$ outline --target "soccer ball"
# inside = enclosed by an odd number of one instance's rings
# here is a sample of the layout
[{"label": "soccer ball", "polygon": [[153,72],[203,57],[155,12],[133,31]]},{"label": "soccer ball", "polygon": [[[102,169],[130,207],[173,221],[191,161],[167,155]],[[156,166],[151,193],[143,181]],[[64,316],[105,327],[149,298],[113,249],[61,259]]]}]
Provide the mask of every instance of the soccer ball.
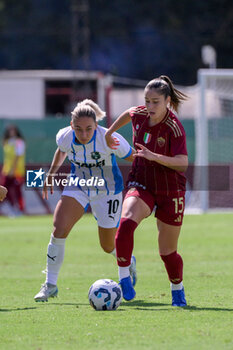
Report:
[{"label": "soccer ball", "polygon": [[116,310],[120,304],[122,300],[122,294],[121,287],[114,281],[110,279],[100,279],[93,283],[89,290],[88,294],[88,298],[91,306],[96,310]]}]

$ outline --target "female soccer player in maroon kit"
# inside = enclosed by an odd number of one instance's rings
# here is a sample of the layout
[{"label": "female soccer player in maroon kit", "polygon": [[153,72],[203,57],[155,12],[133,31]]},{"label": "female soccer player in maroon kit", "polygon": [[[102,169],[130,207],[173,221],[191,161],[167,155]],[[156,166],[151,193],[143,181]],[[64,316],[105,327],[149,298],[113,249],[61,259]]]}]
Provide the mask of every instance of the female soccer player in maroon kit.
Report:
[{"label": "female soccer player in maroon kit", "polygon": [[178,240],[182,223],[185,204],[185,188],[186,180],[184,174],[188,165],[188,159],[186,145],[186,137],[182,124],[171,110],[177,111],[179,105],[187,96],[175,88],[168,76],[162,76],[152,80],[145,86],[145,106],[134,107],[127,110],[114,122],[105,135],[108,146],[117,147],[111,134],[118,129],[131,121],[133,128],[133,142],[137,152],[127,182],[127,192],[123,204],[121,220],[116,236],[116,247],[119,270],[119,278],[125,300],[132,300],[136,294],[130,278],[129,269],[133,247],[134,231],[141,221],[150,215],[154,208],[157,220],[159,253],[165,265],[171,285],[173,306],[186,306],[183,282],[183,262],[181,257],[177,252]]}]

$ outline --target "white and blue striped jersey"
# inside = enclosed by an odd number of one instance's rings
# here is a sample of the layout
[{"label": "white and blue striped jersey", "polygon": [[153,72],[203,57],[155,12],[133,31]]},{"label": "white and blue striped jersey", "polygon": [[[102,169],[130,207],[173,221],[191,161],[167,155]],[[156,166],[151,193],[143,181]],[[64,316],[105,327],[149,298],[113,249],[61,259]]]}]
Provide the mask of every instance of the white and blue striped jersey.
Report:
[{"label": "white and blue striped jersey", "polygon": [[116,156],[117,156],[123,159],[128,157],[132,153],[132,149],[128,142],[118,133],[113,133],[113,136],[117,138],[120,143],[116,150],[108,147],[105,138],[106,128],[99,126],[98,125],[91,140],[86,144],[79,143],[75,136],[75,134],[71,127],[71,126],[59,130],[55,139],[60,150],[67,153],[68,158],[71,163],[71,173],[74,178],[76,177],[87,180],[91,178],[103,179],[102,185],[95,184],[92,188],[78,185],[79,189],[85,192],[88,196],[99,194],[99,190],[103,194],[103,190],[107,194],[119,194],[123,189],[123,179],[116,161]]}]

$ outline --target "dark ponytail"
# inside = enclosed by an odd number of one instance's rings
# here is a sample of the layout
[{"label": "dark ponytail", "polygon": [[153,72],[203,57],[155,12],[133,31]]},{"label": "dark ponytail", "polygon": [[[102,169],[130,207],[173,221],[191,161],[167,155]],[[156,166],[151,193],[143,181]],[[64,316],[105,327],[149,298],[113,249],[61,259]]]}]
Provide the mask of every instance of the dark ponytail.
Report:
[{"label": "dark ponytail", "polygon": [[145,90],[150,89],[155,89],[157,90],[159,94],[164,95],[165,99],[169,96],[171,97],[171,101],[170,104],[172,108],[176,111],[177,111],[179,106],[181,102],[186,100],[188,97],[180,91],[175,88],[172,82],[168,76],[162,75],[158,78],[156,78],[152,80],[146,85]]}]

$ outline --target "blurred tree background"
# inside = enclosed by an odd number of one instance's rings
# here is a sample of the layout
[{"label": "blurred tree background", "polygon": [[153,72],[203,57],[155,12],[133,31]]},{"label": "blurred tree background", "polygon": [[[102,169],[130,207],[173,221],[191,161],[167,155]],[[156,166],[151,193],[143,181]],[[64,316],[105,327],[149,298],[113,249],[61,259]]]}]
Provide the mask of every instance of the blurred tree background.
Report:
[{"label": "blurred tree background", "polygon": [[[204,68],[201,57],[201,46],[206,45],[212,45],[217,53],[217,68],[232,68],[233,46],[233,0],[197,0],[193,1],[183,0],[117,0],[113,1],[105,0],[89,0],[89,12],[88,16],[89,28],[89,69],[122,76],[147,80],[162,74],[167,74],[179,85],[191,85],[196,83],[196,73],[198,68]],[[71,39],[72,35],[72,5],[80,0],[0,0],[0,69],[72,69]],[[79,57],[74,68],[85,69],[85,62]]]}]

